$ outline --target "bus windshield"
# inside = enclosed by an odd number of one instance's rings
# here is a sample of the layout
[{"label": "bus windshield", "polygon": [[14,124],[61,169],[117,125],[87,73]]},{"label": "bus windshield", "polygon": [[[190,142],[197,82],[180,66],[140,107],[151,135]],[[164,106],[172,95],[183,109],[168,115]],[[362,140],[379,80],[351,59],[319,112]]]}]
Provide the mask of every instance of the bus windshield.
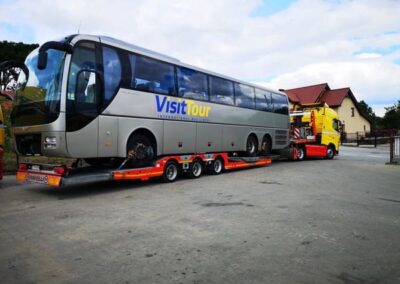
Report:
[{"label": "bus windshield", "polygon": [[29,71],[28,78],[21,73],[18,83],[26,86],[17,91],[15,106],[11,119],[14,126],[20,126],[38,124],[49,123],[57,119],[60,109],[61,89],[62,75],[64,64],[65,52],[57,50],[51,49],[47,51],[48,55],[48,60],[47,67],[42,70],[37,69],[38,55],[38,49],[36,49],[26,59],[25,64]]}]

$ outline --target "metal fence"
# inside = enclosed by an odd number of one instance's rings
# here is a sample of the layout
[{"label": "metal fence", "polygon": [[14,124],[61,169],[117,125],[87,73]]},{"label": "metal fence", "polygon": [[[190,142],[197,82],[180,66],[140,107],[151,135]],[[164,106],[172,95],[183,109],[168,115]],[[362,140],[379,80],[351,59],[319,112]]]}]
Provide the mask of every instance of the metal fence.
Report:
[{"label": "metal fence", "polygon": [[347,133],[345,132],[341,134],[341,144],[350,143],[358,145],[356,146],[365,145],[372,145],[375,147],[380,144],[387,144],[391,143],[391,139],[399,132],[395,129],[381,129],[371,132],[365,132]]}]

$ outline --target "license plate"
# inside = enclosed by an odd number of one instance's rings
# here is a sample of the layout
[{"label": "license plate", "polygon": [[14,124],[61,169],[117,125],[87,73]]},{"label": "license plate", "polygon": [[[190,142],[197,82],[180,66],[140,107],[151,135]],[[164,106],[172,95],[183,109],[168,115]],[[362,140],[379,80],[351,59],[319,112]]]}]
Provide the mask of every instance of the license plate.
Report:
[{"label": "license plate", "polygon": [[28,173],[26,176],[26,180],[29,181],[42,184],[47,184],[48,182],[48,176],[44,174],[40,174]]}]

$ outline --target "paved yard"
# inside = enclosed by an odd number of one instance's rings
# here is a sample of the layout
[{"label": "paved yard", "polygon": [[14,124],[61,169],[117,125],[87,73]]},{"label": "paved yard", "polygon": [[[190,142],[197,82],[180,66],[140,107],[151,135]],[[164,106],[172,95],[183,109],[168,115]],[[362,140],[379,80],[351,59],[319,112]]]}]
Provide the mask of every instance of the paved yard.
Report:
[{"label": "paved yard", "polygon": [[316,160],[300,162],[277,162],[268,167],[231,172],[218,176],[204,176],[197,180],[182,179],[173,184],[164,184],[157,181],[143,182],[105,183],[58,189],[34,185],[21,185],[11,177],[6,177],[0,184],[0,278],[2,283],[400,283],[400,166],[384,165],[388,158],[388,149],[360,148],[343,147],[340,156],[332,160]]}]

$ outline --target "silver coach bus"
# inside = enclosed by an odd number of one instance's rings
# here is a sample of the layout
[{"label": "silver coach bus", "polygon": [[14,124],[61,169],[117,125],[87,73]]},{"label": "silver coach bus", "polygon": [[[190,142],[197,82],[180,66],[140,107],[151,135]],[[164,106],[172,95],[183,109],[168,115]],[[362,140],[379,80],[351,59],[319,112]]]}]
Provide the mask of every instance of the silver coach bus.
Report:
[{"label": "silver coach bus", "polygon": [[289,126],[288,101],[285,94],[234,79],[185,64],[176,59],[107,37],[86,35],[73,35],[60,40],[45,43],[27,57],[25,63],[29,72],[18,81],[21,85],[11,117],[12,131],[17,152],[22,155],[43,155],[51,157],[83,158],[91,164],[100,164],[127,157],[130,152],[134,150],[136,162],[147,162],[159,156],[174,154],[225,152],[245,152],[250,156],[284,148],[288,145]]}]

